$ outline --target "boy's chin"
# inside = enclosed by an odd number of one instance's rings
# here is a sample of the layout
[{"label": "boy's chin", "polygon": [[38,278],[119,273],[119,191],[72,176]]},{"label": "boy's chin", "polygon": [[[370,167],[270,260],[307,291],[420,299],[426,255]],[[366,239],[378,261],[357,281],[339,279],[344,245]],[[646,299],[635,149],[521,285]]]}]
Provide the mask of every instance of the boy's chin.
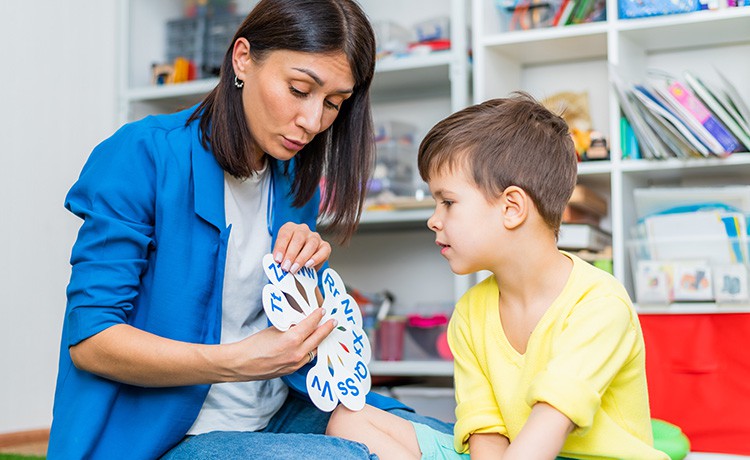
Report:
[{"label": "boy's chin", "polygon": [[455,262],[450,262],[449,260],[449,265],[452,272],[457,275],[465,275],[473,273],[476,270],[472,270],[465,266],[463,266]]}]

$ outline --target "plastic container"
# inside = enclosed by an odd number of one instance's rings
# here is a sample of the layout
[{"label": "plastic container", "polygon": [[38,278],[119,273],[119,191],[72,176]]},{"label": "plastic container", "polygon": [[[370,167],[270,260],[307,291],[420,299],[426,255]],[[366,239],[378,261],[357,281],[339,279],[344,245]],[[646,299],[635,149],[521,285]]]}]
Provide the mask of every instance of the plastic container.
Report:
[{"label": "plastic container", "polygon": [[205,40],[203,66],[203,76],[218,76],[223,62],[224,57],[235,33],[245,19],[245,15],[227,14],[219,14],[208,17]]},{"label": "plastic container", "polygon": [[404,359],[409,360],[425,360],[450,359],[450,356],[446,356],[445,349],[441,342],[445,340],[443,336],[446,331],[449,318],[446,314],[441,313],[430,316],[413,314],[407,316],[406,336],[404,346]]},{"label": "plastic container", "polygon": [[408,48],[408,44],[414,40],[414,35],[412,31],[393,21],[373,21],[372,24],[376,39],[376,48],[379,56],[385,56],[391,54],[405,54]]},{"label": "plastic container", "polygon": [[201,32],[202,30],[200,18],[192,18],[182,18],[168,21],[166,24],[166,63],[172,63],[176,58],[181,57],[197,63],[201,58],[203,41]]},{"label": "plastic container", "polygon": [[406,317],[402,316],[388,316],[379,322],[377,329],[377,341],[378,359],[382,361],[399,361],[403,359],[404,345],[404,340],[406,325]]},{"label": "plastic container", "polygon": [[419,22],[413,25],[417,41],[420,42],[450,39],[450,18],[447,16],[443,16]]},{"label": "plastic container", "polygon": [[392,120],[379,122],[375,126],[375,138],[377,150],[375,171],[368,187],[368,195],[375,196],[386,193],[398,196],[414,196],[416,190],[421,182],[416,168],[417,156],[417,146],[415,142],[417,128],[413,124]]}]

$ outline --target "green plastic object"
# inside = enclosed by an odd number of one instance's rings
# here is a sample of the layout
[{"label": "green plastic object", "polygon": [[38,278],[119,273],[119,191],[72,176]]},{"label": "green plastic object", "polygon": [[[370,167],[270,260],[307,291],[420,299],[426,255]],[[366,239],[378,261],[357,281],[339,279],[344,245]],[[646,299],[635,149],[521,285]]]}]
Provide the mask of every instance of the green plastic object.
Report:
[{"label": "green plastic object", "polygon": [[669,456],[671,460],[681,460],[686,457],[690,450],[690,443],[687,437],[678,426],[674,425],[662,420],[656,419],[651,419],[654,441],[654,447],[659,450],[664,452]]}]

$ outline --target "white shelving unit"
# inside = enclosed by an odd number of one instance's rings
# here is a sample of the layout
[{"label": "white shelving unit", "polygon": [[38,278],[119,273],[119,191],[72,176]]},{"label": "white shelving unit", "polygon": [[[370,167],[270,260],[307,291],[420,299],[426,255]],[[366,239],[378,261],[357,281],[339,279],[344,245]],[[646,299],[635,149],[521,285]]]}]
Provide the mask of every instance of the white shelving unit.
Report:
[{"label": "white shelving unit", "polygon": [[[361,0],[361,4],[372,21],[391,21],[408,28],[415,23],[443,16],[450,17],[452,50],[406,57],[381,59],[377,64],[371,93],[374,119],[396,119],[414,124],[418,129],[418,136],[422,136],[439,120],[470,103],[470,68],[468,56],[468,22],[469,0]],[[397,296],[396,312],[404,313],[415,307],[423,307],[427,304],[449,306],[468,285],[468,277],[454,277],[440,256],[425,222],[432,211],[421,210],[364,213],[360,232],[348,247],[335,249],[331,262],[351,286],[371,292],[387,289]],[[153,113],[165,113],[188,107],[198,102],[217,85],[218,79],[212,78],[165,86],[151,86],[151,64],[164,61],[166,53],[166,20],[181,18],[184,1],[176,0],[154,2],[150,0],[120,0],[120,31],[121,69],[119,119],[123,124]],[[452,375],[452,362],[373,362],[372,367],[375,374],[414,376]],[[238,12],[249,12],[256,0],[239,0]]]},{"label": "white shelving unit", "polygon": [[[493,0],[462,0],[362,0],[363,6],[373,21],[395,21],[407,27],[416,22],[444,15],[451,17],[452,50],[378,62],[372,90],[373,112],[376,119],[397,119],[415,124],[421,137],[440,119],[469,104],[471,72],[467,56],[469,10],[473,32],[473,99],[477,102],[523,89],[540,98],[561,91],[588,91],[594,127],[609,134],[613,160],[579,164],[579,180],[609,198],[610,215],[602,225],[613,234],[614,273],[633,294],[633,282],[626,244],[628,229],[636,222],[632,196],[634,188],[656,185],[750,183],[750,155],[736,154],[728,158],[693,161],[626,161],[620,159],[618,130],[620,113],[617,100],[609,86],[609,65],[616,65],[625,78],[638,81],[651,66],[678,74],[687,68],[700,74],[717,64],[735,83],[746,100],[750,100],[750,87],[741,83],[750,80],[750,7],[632,20],[617,20],[615,0],[608,2],[609,19],[602,23],[504,33],[500,29],[500,19]],[[397,294],[396,313],[402,313],[435,307],[448,308],[473,281],[472,276],[459,277],[452,275],[433,243],[434,239],[425,222],[432,210],[365,212],[360,231],[347,248],[336,248],[330,261],[351,285],[368,293],[387,289]],[[155,87],[150,85],[150,63],[163,61],[165,50],[165,20],[181,16],[182,1],[121,0],[121,77],[120,120],[125,123],[151,113],[167,112],[197,103],[216,85],[216,78],[175,85]],[[418,363],[372,363],[375,373],[395,375],[431,374]],[[424,366],[450,376],[450,366],[429,362]],[[255,1],[239,1],[240,11],[249,11]],[[695,309],[670,306],[663,311],[689,312]],[[737,311],[750,311],[740,306]],[[644,309],[645,313],[660,310]]]},{"label": "white shelving unit", "polygon": [[[732,80],[746,101],[750,101],[750,87],[746,83],[750,78],[750,8],[746,7],[648,18],[621,20],[617,18],[617,0],[608,0],[608,19],[603,22],[552,28],[507,32],[501,30],[500,16],[493,0],[473,0],[474,102],[507,95],[512,91],[522,89],[540,99],[561,91],[588,92],[593,127],[609,135],[612,161],[579,164],[579,180],[609,197],[610,216],[602,225],[612,233],[614,273],[634,295],[632,271],[626,245],[630,229],[636,222],[633,189],[651,186],[750,184],[750,153],[738,153],[724,159],[650,161],[621,159],[619,128],[620,110],[617,99],[610,86],[610,68],[616,68],[621,77],[632,82],[644,81],[647,69],[656,68],[677,75],[688,69],[711,80],[715,77],[712,66],[717,66]],[[705,305],[699,309],[676,306],[659,309],[647,308],[644,312],[690,313],[696,311],[718,311],[750,312],[750,306],[710,307]]]}]

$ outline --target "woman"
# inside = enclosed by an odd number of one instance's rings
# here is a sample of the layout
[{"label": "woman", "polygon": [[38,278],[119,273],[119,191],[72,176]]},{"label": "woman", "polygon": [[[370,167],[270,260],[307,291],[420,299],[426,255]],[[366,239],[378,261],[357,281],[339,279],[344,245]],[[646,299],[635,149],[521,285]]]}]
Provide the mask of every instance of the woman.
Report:
[{"label": "woman", "polygon": [[[268,327],[259,298],[265,280],[259,260],[270,250],[285,269],[294,272],[303,266],[321,268],[332,249],[313,229],[321,208],[342,241],[348,239],[356,228],[373,154],[373,142],[368,91],[373,76],[375,50],[373,32],[363,12],[353,0],[262,0],[240,26],[224,60],[219,84],[196,109],[148,118],[126,125],[95,149],[66,198],[66,207],[84,220],[70,258],[72,265],[48,458],[231,458],[235,457],[310,458],[333,455],[343,458],[369,458],[364,445],[323,436],[328,415],[316,410],[307,398],[293,390],[304,390],[304,374],[292,374],[313,360],[316,347],[334,327],[331,321],[318,326],[323,314],[316,313],[285,333]],[[399,406],[392,401],[372,395],[367,401],[386,409]],[[327,184],[321,206],[317,184],[323,174]],[[292,392],[279,377],[288,376]]]}]

